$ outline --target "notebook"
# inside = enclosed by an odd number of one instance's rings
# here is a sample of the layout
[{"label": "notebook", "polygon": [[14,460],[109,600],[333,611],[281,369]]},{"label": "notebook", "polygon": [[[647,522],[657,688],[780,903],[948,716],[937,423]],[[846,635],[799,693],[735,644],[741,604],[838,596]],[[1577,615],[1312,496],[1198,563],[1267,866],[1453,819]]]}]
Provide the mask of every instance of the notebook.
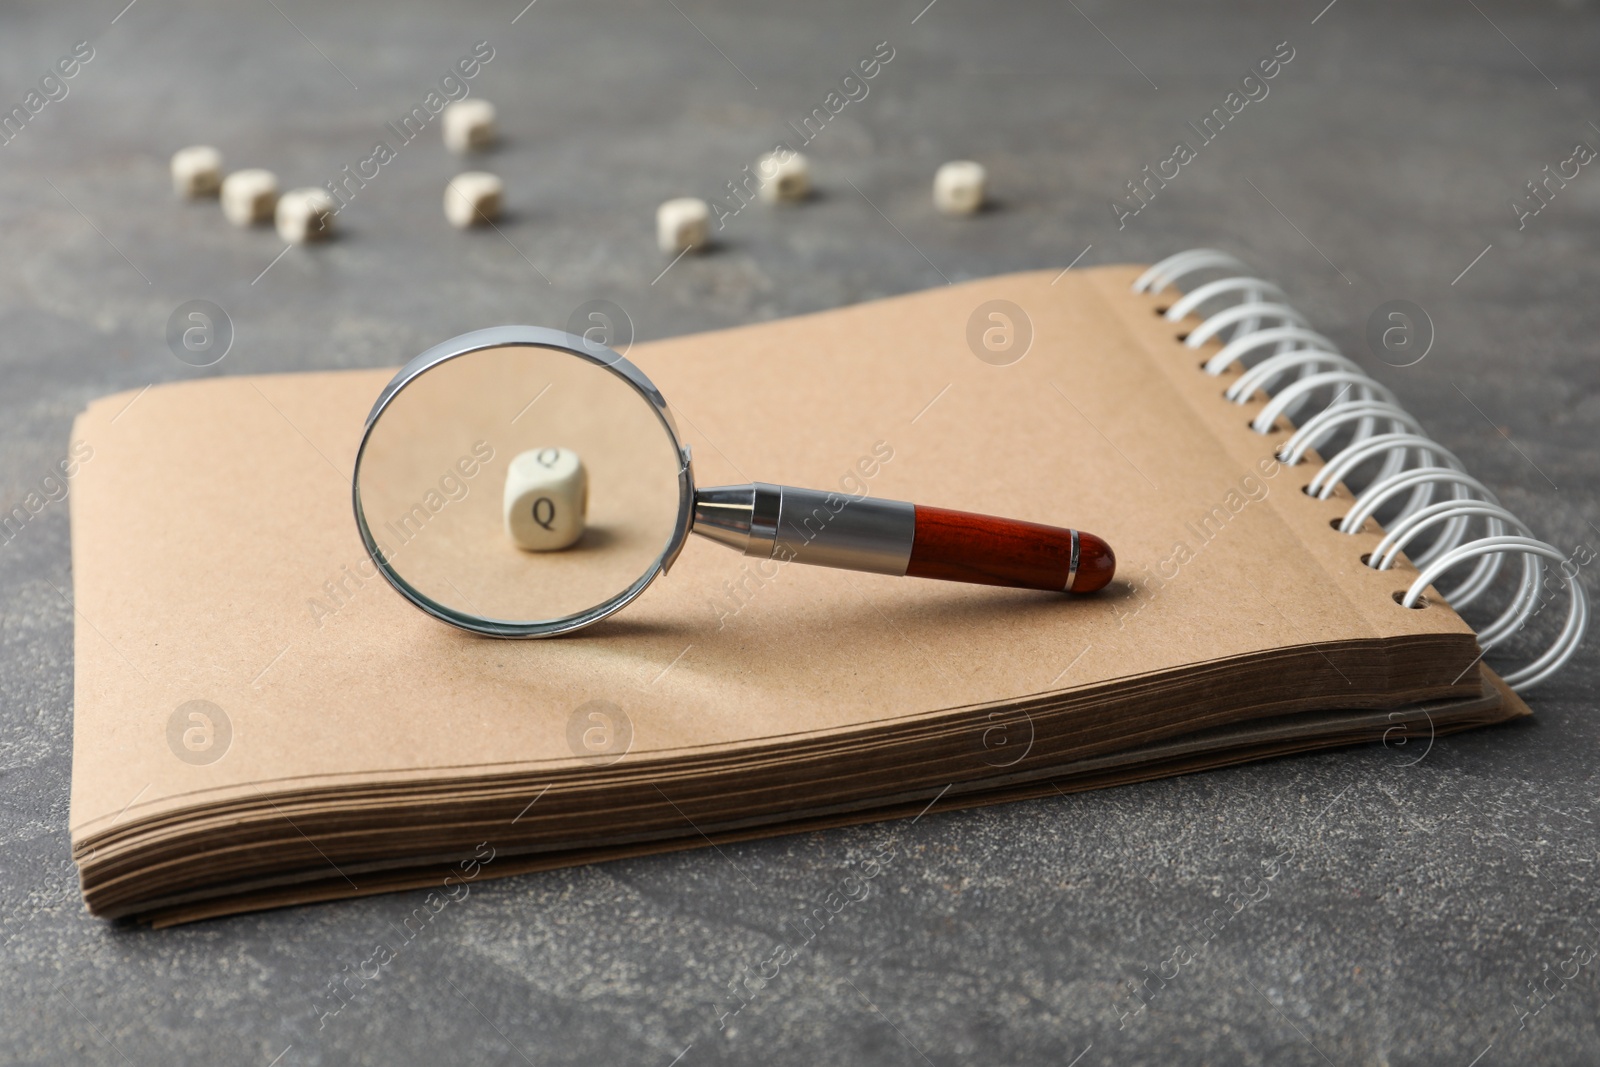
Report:
[{"label": "notebook", "polygon": [[[1264,283],[1230,289],[1171,320],[1180,280],[1241,273],[1213,254],[1196,269],[1119,267],[1012,274],[766,324],[636,345],[628,354],[671,402],[702,485],[762,481],[852,492],[1093,530],[1115,547],[1120,574],[1103,592],[1081,597],[762,563],[693,537],[671,570],[625,611],[573,636],[533,641],[490,640],[449,628],[412,607],[371,570],[351,516],[349,475],[365,416],[391,370],[198,379],[100,399],[77,418],[71,507],[76,623],[72,841],[89,910],[161,926],[256,909],[417,887],[446,891],[473,879],[1105,786],[1338,745],[1423,738],[1529,715],[1527,705],[1485,664],[1474,630],[1402,552],[1385,571],[1362,561],[1387,546],[1375,518],[1344,534],[1334,528],[1359,502],[1340,480],[1320,499],[1303,491],[1361,424],[1347,420],[1293,466],[1276,455],[1296,437],[1284,413],[1262,434],[1246,424],[1297,387],[1296,416],[1384,398],[1332,381],[1303,388],[1318,368],[1297,363],[1238,405],[1221,392],[1286,344],[1271,339],[1218,377],[1197,364],[1280,324]],[[479,491],[500,492],[487,465]]]}]

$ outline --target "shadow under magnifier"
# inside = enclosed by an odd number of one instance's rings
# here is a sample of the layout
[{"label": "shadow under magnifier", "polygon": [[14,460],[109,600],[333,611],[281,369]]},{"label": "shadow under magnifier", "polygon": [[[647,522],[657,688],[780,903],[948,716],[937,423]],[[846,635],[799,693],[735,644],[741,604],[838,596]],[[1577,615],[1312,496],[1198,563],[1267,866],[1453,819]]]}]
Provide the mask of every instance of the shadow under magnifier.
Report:
[{"label": "shadow under magnifier", "polygon": [[[358,466],[356,496],[369,535],[394,576],[412,593],[453,614],[517,625],[552,622],[591,611],[653,573],[678,530],[682,459],[654,409],[629,383],[607,368],[558,350],[525,344],[472,350],[436,364],[406,383],[389,401],[369,431]],[[581,460],[587,480],[586,508],[575,494],[555,506],[586,509],[582,535],[568,547],[540,552],[519,547],[507,527],[507,484],[512,461],[527,451],[569,449]]]}]

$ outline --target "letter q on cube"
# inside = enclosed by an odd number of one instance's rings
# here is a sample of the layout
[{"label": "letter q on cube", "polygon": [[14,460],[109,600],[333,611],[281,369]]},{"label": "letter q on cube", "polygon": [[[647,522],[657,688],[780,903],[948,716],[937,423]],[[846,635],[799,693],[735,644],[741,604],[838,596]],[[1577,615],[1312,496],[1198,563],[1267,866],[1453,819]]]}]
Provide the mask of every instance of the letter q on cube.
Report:
[{"label": "letter q on cube", "polygon": [[507,535],[519,548],[534,551],[551,551],[566,548],[577,542],[584,532],[588,499],[587,471],[578,453],[563,447],[547,447],[520,452],[508,465],[503,498],[504,523]]}]

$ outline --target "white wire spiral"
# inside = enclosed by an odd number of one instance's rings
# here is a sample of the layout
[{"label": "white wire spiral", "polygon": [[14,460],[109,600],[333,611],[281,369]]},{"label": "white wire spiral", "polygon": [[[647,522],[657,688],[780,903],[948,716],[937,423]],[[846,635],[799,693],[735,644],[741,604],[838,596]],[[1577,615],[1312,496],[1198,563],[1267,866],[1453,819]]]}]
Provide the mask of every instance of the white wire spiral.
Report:
[{"label": "white wire spiral", "polygon": [[[1305,419],[1276,456],[1291,467],[1343,431],[1352,439],[1329,457],[1306,491],[1325,500],[1352,471],[1371,460],[1380,463],[1376,475],[1359,493],[1337,528],[1351,535],[1384,506],[1401,501],[1368,565],[1379,570],[1392,568],[1408,545],[1425,533],[1432,538],[1412,560],[1420,574],[1398,599],[1404,607],[1420,606],[1424,590],[1452,569],[1476,560],[1471,573],[1444,596],[1456,610],[1468,606],[1489,588],[1509,557],[1520,560],[1522,573],[1508,607],[1491,623],[1478,629],[1479,646],[1487,653],[1521,631],[1543,607],[1550,592],[1547,564],[1554,563],[1569,605],[1566,621],[1553,644],[1532,662],[1502,676],[1510,687],[1523,692],[1557,672],[1574,654],[1588,625],[1589,604],[1575,567],[1557,548],[1533,538],[1526,524],[1501,506],[1488,488],[1465,472],[1459,458],[1423,434],[1418,420],[1402,409],[1391,391],[1370,377],[1294,309],[1279,286],[1252,276],[1238,258],[1216,249],[1195,249],[1172,255],[1146,270],[1133,284],[1133,292],[1156,294],[1201,271],[1225,271],[1228,275],[1195,287],[1162,312],[1168,321],[1178,322],[1204,305],[1226,304],[1181,338],[1191,350],[1217,340],[1224,346],[1202,366],[1205,373],[1218,376],[1247,357],[1265,353],[1226,390],[1226,399],[1242,405],[1259,393],[1271,398],[1250,425],[1259,434],[1271,433],[1279,417],[1293,418],[1320,394],[1329,397],[1323,407]],[[1466,539],[1474,521],[1484,526],[1484,536]]]}]

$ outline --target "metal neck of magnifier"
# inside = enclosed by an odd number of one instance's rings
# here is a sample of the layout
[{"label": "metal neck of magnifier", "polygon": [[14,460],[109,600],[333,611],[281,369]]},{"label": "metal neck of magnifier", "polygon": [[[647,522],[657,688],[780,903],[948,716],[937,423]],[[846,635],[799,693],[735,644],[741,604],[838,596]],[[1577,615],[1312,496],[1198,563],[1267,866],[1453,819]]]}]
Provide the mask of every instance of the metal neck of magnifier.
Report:
[{"label": "metal neck of magnifier", "polygon": [[696,489],[691,531],[753,557],[875,573],[905,576],[911,558],[916,528],[915,507],[905,502],[856,498],[842,494],[760,483]]},{"label": "metal neck of magnifier", "polygon": [[751,557],[865,572],[1077,593],[1098,590],[1109,582],[1115,570],[1114,554],[1101,538],[1076,530],[887,500],[762,483],[696,489],[694,499],[692,531]]}]

